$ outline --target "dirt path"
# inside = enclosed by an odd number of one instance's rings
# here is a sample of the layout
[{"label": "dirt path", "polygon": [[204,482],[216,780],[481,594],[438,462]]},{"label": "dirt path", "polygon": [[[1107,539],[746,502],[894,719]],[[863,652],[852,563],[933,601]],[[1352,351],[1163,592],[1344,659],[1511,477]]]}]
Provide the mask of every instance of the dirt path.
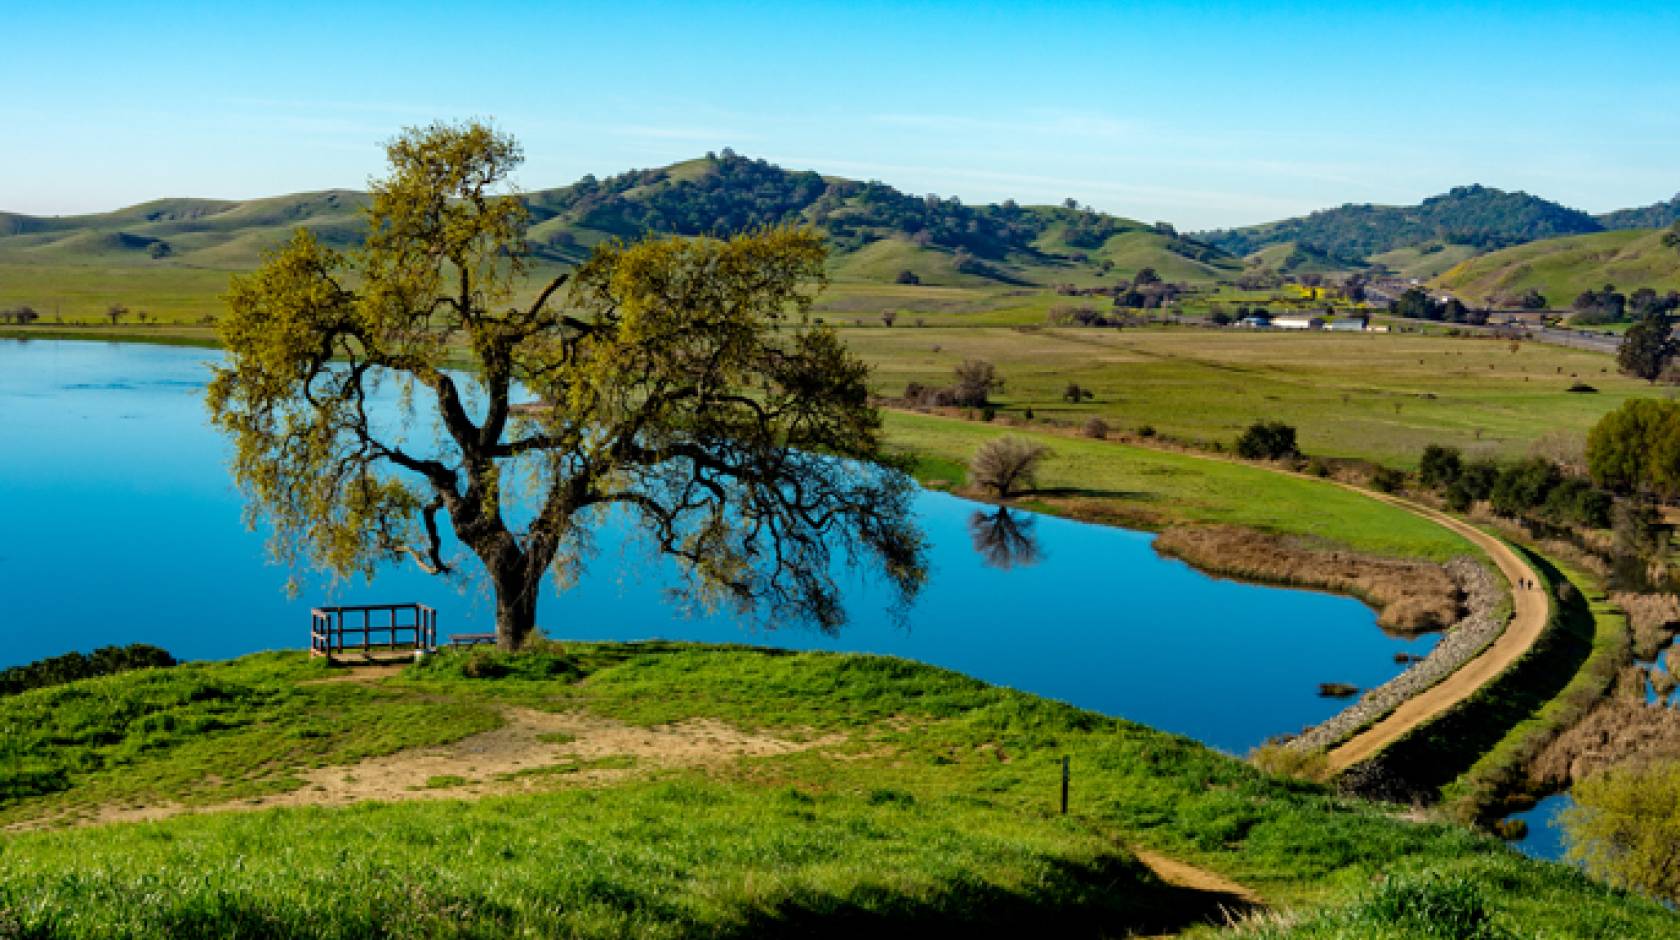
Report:
[{"label": "dirt path", "polygon": [[1131,851],[1135,858],[1168,884],[1200,892],[1227,895],[1251,907],[1263,906],[1263,900],[1252,890],[1215,873],[1180,860],[1132,846]]},{"label": "dirt path", "polygon": [[[285,792],[214,805],[159,804],[103,807],[86,816],[29,820],[7,828],[26,829],[155,820],[191,813],[247,811],[286,806],[342,806],[360,802],[461,799],[548,789],[601,786],[662,769],[687,769],[726,765],[743,758],[786,754],[839,743],[844,736],[791,739],[747,732],[713,719],[695,719],[654,727],[636,726],[578,712],[553,713],[514,707],[504,713],[505,725],[445,746],[405,750],[353,764],[322,767],[301,772],[302,786]],[[341,682],[368,678],[351,674]]]},{"label": "dirt path", "polygon": [[1419,725],[1428,722],[1463,701],[1522,657],[1542,634],[1550,615],[1550,605],[1544,591],[1536,587],[1518,587],[1522,583],[1539,584],[1536,574],[1526,561],[1504,542],[1459,519],[1404,499],[1349,487],[1355,491],[1423,516],[1464,537],[1491,558],[1511,585],[1515,612],[1505,630],[1482,652],[1438,684],[1409,699],[1390,714],[1327,753],[1329,770],[1336,773],[1371,757]]},{"label": "dirt path", "polygon": [[[1550,603],[1543,590],[1518,586],[1538,583],[1537,575],[1524,559],[1502,541],[1457,518],[1412,501],[1348,484],[1224,456],[1195,453],[1181,449],[1134,442],[1128,444],[1206,460],[1232,463],[1337,486],[1360,495],[1389,504],[1434,522],[1468,540],[1494,562],[1511,586],[1514,605],[1512,620],[1490,646],[1441,682],[1406,701],[1392,713],[1328,752],[1328,766],[1334,772],[1369,758],[1417,726],[1431,720],[1466,699],[1522,657],[1542,634],[1550,614]],[[942,416],[953,422],[963,422],[962,418]]]}]

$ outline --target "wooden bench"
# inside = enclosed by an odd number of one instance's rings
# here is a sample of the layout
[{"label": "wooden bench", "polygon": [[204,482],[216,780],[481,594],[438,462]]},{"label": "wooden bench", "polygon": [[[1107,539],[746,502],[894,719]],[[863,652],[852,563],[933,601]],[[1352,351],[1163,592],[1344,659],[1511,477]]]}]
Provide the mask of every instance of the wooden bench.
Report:
[{"label": "wooden bench", "polygon": [[463,646],[492,645],[496,643],[497,638],[495,633],[458,633],[449,635],[449,645],[458,647]]}]

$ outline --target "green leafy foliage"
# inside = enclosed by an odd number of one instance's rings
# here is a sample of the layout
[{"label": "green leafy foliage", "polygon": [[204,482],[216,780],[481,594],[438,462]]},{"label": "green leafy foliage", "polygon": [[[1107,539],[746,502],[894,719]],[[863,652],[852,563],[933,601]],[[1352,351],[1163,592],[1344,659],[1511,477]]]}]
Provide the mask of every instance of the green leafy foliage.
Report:
[{"label": "green leafy foliage", "polygon": [[1295,428],[1284,423],[1272,421],[1257,421],[1250,425],[1237,439],[1236,448],[1238,455],[1246,459],[1283,459],[1299,455]]},{"label": "green leafy foliage", "polygon": [[102,647],[89,654],[74,652],[0,670],[0,695],[7,695],[83,679],[140,669],[167,668],[176,665],[175,659],[166,650],[146,644],[131,644],[123,647],[113,646]]},{"label": "green leafy foliage", "polygon": [[1562,816],[1571,858],[1583,862],[1592,873],[1614,884],[1638,890],[1671,903],[1680,903],[1680,763],[1671,762],[1615,768],[1577,783],[1573,789],[1575,805]]}]

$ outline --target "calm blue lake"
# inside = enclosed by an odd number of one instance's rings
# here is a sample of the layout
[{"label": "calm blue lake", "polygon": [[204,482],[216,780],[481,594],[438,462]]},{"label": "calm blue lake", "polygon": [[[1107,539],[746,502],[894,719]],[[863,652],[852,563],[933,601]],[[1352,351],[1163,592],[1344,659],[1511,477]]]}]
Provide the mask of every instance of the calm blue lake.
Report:
[{"label": "calm blue lake", "polygon": [[[663,603],[673,569],[621,552],[613,532],[603,533],[600,555],[578,587],[543,599],[538,622],[552,638],[626,640],[656,638],[879,653],[907,657],[1187,735],[1234,753],[1327,718],[1342,704],[1316,696],[1319,682],[1335,681],[1370,687],[1397,674],[1396,652],[1426,653],[1435,639],[1401,640],[1383,634],[1370,610],[1352,599],[1215,580],[1152,552],[1150,535],[1014,512],[1012,521],[1028,530],[1037,555],[1006,566],[976,550],[976,504],[929,491],[918,500],[919,518],[932,543],[932,577],[901,630],[886,616],[885,593],[863,580],[848,582],[852,624],[835,638],[804,630],[748,631],[727,616],[690,618]],[[0,666],[106,644],[148,641],[185,658],[220,658],[266,649],[307,647],[308,607],[324,603],[422,601],[439,609],[442,633],[491,629],[494,609],[479,588],[462,591],[410,568],[392,568],[370,585],[309,582],[295,601],[282,590],[289,573],[265,562],[262,533],[248,531],[225,469],[225,442],[208,426],[201,398],[211,351],[121,344],[0,340]]]}]

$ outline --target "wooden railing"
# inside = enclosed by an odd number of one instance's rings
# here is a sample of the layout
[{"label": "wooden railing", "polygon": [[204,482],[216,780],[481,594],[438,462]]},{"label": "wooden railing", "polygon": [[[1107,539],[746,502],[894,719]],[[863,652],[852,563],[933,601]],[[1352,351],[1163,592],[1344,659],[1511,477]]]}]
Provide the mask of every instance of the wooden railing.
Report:
[{"label": "wooden railing", "polygon": [[431,607],[416,603],[403,604],[320,607],[311,609],[311,655],[331,658],[334,654],[350,651],[364,652],[433,651],[437,644],[437,612]]}]

